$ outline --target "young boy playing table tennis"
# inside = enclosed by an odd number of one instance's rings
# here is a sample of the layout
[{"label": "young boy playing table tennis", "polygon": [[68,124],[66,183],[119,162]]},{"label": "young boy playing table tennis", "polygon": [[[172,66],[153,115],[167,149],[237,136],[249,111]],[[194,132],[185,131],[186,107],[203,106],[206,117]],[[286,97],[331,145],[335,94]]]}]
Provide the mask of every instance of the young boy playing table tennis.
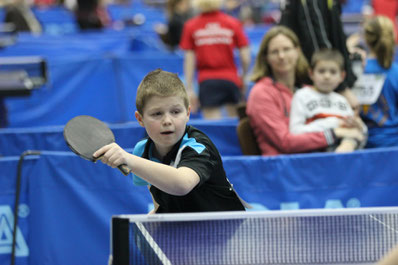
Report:
[{"label": "young boy playing table tennis", "polygon": [[184,85],[176,74],[158,69],[147,74],[140,84],[137,91],[135,116],[141,126],[145,128],[148,135],[147,138],[137,143],[132,154],[128,153],[115,143],[103,147],[94,153],[94,157],[102,156],[101,161],[114,168],[124,163],[132,171],[134,183],[138,185],[148,185],[155,205],[154,213],[162,213],[245,210],[242,203],[226,177],[219,152],[209,138],[202,132],[191,126],[187,126],[190,114],[189,100]]}]

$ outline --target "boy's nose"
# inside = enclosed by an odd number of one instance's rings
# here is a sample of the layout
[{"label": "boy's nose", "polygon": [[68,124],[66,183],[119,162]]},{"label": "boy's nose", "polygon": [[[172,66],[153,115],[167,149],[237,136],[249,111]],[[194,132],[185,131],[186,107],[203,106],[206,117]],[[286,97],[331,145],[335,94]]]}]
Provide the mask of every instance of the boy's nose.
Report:
[{"label": "boy's nose", "polygon": [[164,124],[170,124],[171,123],[171,119],[170,115],[166,114],[165,116],[164,114],[163,123]]}]

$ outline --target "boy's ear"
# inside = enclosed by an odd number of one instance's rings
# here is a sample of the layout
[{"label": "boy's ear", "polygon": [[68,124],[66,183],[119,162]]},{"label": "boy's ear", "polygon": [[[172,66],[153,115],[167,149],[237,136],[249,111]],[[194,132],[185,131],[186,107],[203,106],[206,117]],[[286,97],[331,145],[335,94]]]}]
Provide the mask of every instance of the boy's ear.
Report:
[{"label": "boy's ear", "polygon": [[135,111],[135,117],[140,125],[143,127],[144,127],[143,120],[143,118],[141,114],[137,111]]},{"label": "boy's ear", "polygon": [[187,117],[189,121],[191,110],[191,106],[188,106],[187,113]]},{"label": "boy's ear", "polygon": [[345,79],[346,75],[346,71],[343,70],[341,73],[341,80],[343,81]]},{"label": "boy's ear", "polygon": [[311,80],[313,80],[313,73],[312,69],[309,69],[308,71],[308,75]]}]

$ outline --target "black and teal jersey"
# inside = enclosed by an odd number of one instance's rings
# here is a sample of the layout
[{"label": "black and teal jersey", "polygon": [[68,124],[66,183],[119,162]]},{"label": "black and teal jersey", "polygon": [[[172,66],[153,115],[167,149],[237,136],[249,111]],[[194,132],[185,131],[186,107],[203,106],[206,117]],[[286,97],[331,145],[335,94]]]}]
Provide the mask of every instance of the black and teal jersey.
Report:
[{"label": "black and teal jersey", "polygon": [[150,191],[154,199],[159,205],[157,213],[194,212],[217,211],[223,211],[244,210],[244,207],[240,201],[228,180],[225,173],[220,155],[217,149],[210,139],[201,131],[191,126],[187,126],[184,136],[161,161],[152,156],[152,151],[154,144],[150,138],[146,138],[136,144],[133,154],[147,159],[176,167],[187,167],[192,169],[199,175],[200,181],[198,185],[189,193],[183,196],[177,196],[166,193],[135,175],[133,177],[135,185],[150,185]]}]

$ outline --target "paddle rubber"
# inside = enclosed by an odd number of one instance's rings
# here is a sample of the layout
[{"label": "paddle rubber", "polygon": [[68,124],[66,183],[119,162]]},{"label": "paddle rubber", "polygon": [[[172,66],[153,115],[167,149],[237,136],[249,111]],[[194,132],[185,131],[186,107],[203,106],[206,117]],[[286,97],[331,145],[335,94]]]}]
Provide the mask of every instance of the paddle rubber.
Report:
[{"label": "paddle rubber", "polygon": [[[82,116],[77,116],[72,119],[65,125],[63,135],[64,133],[64,138],[67,144],[72,151],[81,157],[90,161],[94,162],[101,158],[94,158],[93,155],[95,151],[108,144],[115,142],[115,138],[113,133],[107,125],[103,122],[91,116],[85,115],[80,115]],[[118,168],[124,175],[128,175],[130,171],[126,165],[119,165]]]}]

